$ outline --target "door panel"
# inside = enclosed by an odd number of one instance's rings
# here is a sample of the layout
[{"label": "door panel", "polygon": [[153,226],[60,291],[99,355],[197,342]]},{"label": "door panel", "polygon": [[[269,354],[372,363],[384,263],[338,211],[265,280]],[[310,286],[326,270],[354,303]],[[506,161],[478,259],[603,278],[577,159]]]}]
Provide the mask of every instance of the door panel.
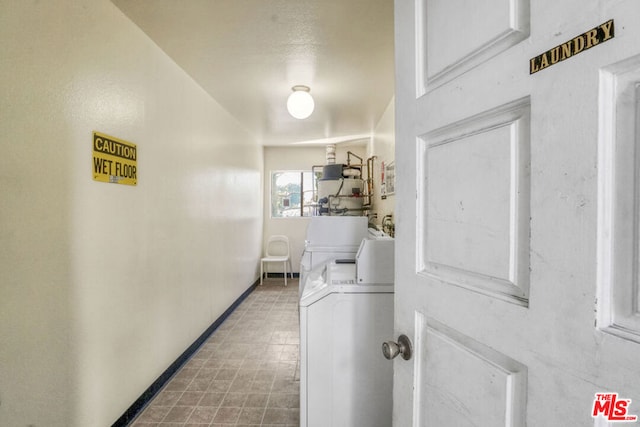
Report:
[{"label": "door panel", "polygon": [[416,318],[416,347],[417,353],[416,382],[419,405],[416,412],[416,425],[455,426],[499,425],[503,426],[522,425],[525,419],[526,387],[526,367],[470,338],[462,335],[434,319],[419,314]]},{"label": "door panel", "polygon": [[[471,2],[464,0],[451,0],[447,2],[436,0],[416,0],[416,11],[419,18],[417,22],[417,36],[418,44],[417,57],[421,58],[418,72],[419,80],[418,87],[422,93],[448,81],[465,72],[482,62],[526,38],[529,32],[529,0],[478,0]],[[458,13],[461,9],[466,13]]]},{"label": "door panel", "polygon": [[[640,42],[640,3],[634,0],[498,1],[396,0],[396,276],[395,335],[406,334],[414,340],[415,356],[409,361],[394,359],[394,426],[563,426],[608,425],[602,416],[592,418],[595,393],[617,392],[620,398],[632,399],[627,414],[640,415],[640,171]],[[613,19],[616,36],[530,75],[530,59]]]},{"label": "door panel", "polygon": [[640,343],[640,294],[639,290],[640,254],[640,209],[638,205],[640,198],[640,151],[636,146],[640,138],[640,55],[605,68],[601,76],[600,136],[599,145],[600,212],[599,293],[600,304],[603,308],[599,313],[600,326],[611,333]]},{"label": "door panel", "polygon": [[418,198],[420,202],[418,221],[419,273],[444,280],[451,284],[524,305],[528,305],[529,255],[529,207],[530,191],[529,184],[530,162],[529,99],[525,98],[431,132],[421,137],[418,144]]}]

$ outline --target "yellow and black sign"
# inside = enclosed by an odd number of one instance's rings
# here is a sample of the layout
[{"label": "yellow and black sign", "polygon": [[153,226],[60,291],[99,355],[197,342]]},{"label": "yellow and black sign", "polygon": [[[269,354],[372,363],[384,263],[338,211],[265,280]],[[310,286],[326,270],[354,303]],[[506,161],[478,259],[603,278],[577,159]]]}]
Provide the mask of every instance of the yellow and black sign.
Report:
[{"label": "yellow and black sign", "polygon": [[614,37],[614,20],[612,19],[582,34],[535,57],[530,59],[530,75],[573,56],[599,44],[608,41]]},{"label": "yellow and black sign", "polygon": [[93,179],[97,181],[111,183],[130,185],[137,186],[137,148],[135,144],[118,139],[98,132],[93,132]]}]

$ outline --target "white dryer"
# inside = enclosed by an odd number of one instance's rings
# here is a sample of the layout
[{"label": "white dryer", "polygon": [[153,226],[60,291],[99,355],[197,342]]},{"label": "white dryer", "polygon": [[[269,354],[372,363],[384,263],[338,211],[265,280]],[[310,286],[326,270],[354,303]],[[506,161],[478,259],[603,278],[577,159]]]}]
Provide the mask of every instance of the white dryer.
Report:
[{"label": "white dryer", "polygon": [[306,275],[313,269],[331,260],[338,258],[349,258],[354,259],[362,240],[368,236],[368,217],[336,216],[316,216],[311,218],[306,234],[305,245],[300,264],[300,295],[306,279]]}]

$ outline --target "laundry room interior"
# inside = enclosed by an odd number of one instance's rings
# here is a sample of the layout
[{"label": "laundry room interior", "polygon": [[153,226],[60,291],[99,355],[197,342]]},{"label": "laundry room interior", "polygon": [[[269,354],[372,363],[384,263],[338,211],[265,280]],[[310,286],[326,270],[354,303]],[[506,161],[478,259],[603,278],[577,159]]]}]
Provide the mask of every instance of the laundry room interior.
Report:
[{"label": "laundry room interior", "polygon": [[0,426],[21,427],[236,427],[541,426],[585,426],[637,421],[640,413],[640,232],[640,160],[638,146],[640,123],[640,2],[633,0],[484,0],[480,2],[436,0],[0,0]]},{"label": "laundry room interior", "polygon": [[[364,159],[364,171],[366,175],[366,161],[370,159],[371,190],[366,202],[369,204],[366,211],[361,211],[360,215],[368,217],[371,224],[382,230],[382,219],[389,224],[393,222],[394,214],[394,197],[392,192],[381,193],[383,181],[390,182],[384,176],[384,168],[389,172],[393,170],[395,142],[393,124],[394,104],[390,102],[370,139],[333,145],[329,144],[329,150],[335,149],[335,164],[347,164],[349,151],[362,158],[351,160],[360,163]],[[276,146],[264,148],[264,169],[263,180],[265,184],[264,193],[264,228],[265,244],[267,236],[285,234],[290,237],[292,261],[294,266],[298,266],[304,247],[305,236],[311,216],[290,218],[272,217],[271,212],[271,179],[272,172],[289,171],[299,172],[303,171],[312,172],[312,167],[316,166],[316,171],[321,171],[320,167],[327,164],[327,144],[313,147],[284,147]]]}]

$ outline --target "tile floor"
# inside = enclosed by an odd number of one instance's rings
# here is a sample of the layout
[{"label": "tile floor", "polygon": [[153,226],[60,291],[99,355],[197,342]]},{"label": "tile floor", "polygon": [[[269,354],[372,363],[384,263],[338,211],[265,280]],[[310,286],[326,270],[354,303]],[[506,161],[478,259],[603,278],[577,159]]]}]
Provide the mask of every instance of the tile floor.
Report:
[{"label": "tile floor", "polygon": [[155,397],[132,423],[132,427],[155,427],[292,426],[299,426],[299,348],[298,299],[298,279],[289,279],[287,288],[283,286],[283,278],[269,278],[249,295]]}]

